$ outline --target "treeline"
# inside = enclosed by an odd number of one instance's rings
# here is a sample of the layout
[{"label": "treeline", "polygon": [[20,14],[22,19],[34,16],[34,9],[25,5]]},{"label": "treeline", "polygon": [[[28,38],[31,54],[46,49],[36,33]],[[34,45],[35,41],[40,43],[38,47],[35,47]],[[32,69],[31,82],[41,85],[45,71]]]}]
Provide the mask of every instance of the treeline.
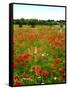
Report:
[{"label": "treeline", "polygon": [[13,22],[15,24],[20,26],[18,27],[22,27],[24,25],[31,25],[31,27],[35,27],[35,25],[61,25],[61,28],[65,23],[65,21],[63,20],[55,20],[57,21],[53,20],[44,20],[32,19],[26,19],[22,18],[20,19],[14,19]]}]

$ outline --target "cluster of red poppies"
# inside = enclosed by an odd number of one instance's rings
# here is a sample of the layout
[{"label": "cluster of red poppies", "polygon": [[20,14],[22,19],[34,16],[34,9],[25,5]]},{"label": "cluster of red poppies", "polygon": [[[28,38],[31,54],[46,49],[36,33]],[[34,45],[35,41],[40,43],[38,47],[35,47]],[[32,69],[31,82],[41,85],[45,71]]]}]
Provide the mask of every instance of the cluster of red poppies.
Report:
[{"label": "cluster of red poppies", "polygon": [[[49,27],[51,28],[46,28],[41,30],[39,29],[34,29],[36,28],[32,29],[30,27],[29,31],[27,28],[22,30],[23,29],[19,30],[15,30],[14,33],[14,56],[13,65],[14,73],[13,77],[14,85],[16,86],[32,84],[32,85],[34,84],[38,84],[45,83],[43,84],[50,83],[61,83],[65,82],[65,60],[64,55],[65,51],[64,53],[65,47],[65,32],[63,32],[65,31],[61,32],[60,33],[58,28],[53,28]],[[58,52],[59,53],[61,53],[57,55],[57,50],[56,52],[57,48],[61,50],[62,53]],[[40,80],[35,80],[38,79]],[[54,52],[55,50],[55,54]]]}]

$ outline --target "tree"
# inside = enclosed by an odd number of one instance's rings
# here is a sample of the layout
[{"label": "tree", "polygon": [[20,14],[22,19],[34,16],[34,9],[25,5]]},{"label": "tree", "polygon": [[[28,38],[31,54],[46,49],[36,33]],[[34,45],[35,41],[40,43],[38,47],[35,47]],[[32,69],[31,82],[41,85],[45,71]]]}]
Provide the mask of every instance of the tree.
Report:
[{"label": "tree", "polygon": [[19,20],[19,27],[22,27],[22,20]]},{"label": "tree", "polygon": [[36,24],[36,21],[34,19],[30,19],[30,22],[29,22],[32,28],[34,28]]},{"label": "tree", "polygon": [[14,22],[14,24],[19,24],[20,19],[19,21],[19,19],[15,19]]},{"label": "tree", "polygon": [[65,20],[55,20],[57,21],[53,20],[48,19],[50,20],[44,20],[32,19],[26,19],[22,18],[20,19],[14,19],[14,24],[19,25],[19,27],[22,27],[24,25],[31,25],[32,29],[33,27],[34,29],[35,25],[51,25],[49,26],[56,25],[60,25],[61,29],[65,24]]}]

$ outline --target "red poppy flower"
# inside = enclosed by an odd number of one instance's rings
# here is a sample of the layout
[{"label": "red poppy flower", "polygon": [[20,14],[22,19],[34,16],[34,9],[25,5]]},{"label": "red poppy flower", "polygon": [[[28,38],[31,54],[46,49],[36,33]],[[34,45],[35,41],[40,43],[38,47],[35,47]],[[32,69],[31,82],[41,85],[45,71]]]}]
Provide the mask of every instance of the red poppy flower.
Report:
[{"label": "red poppy flower", "polygon": [[48,77],[49,73],[48,71],[44,71],[43,70],[42,75],[46,77],[47,75]]},{"label": "red poppy flower", "polygon": [[22,55],[20,55],[19,58],[21,60],[23,60],[24,56]]},{"label": "red poppy flower", "polygon": [[63,49],[64,49],[64,44],[60,44],[60,48]]},{"label": "red poppy flower", "polygon": [[58,37],[55,37],[54,42],[57,43],[59,39]]},{"label": "red poppy flower", "polygon": [[61,63],[61,59],[57,58],[55,61],[56,65],[57,64]]},{"label": "red poppy flower", "polygon": [[61,68],[58,70],[62,73],[64,73],[65,69],[63,68],[65,67]]},{"label": "red poppy flower", "polygon": [[24,59],[28,59],[31,55],[30,54],[26,54],[25,56],[24,54]]},{"label": "red poppy flower", "polygon": [[38,67],[35,67],[35,71],[37,76],[41,75],[41,71],[42,71],[40,66],[36,66]]},{"label": "red poppy flower", "polygon": [[20,58],[16,58],[16,62],[20,63],[21,61],[21,59]]},{"label": "red poppy flower", "polygon": [[24,85],[24,82],[18,81],[16,81],[15,84],[17,86]]},{"label": "red poppy flower", "polygon": [[63,79],[65,79],[65,75],[63,73],[62,78]]},{"label": "red poppy flower", "polygon": [[24,78],[28,78],[30,76],[28,74],[24,72],[22,75]]},{"label": "red poppy flower", "polygon": [[17,67],[17,66],[14,62],[13,67],[15,70]]},{"label": "red poppy flower", "polygon": [[13,79],[14,80],[18,80],[18,76],[14,76]]}]

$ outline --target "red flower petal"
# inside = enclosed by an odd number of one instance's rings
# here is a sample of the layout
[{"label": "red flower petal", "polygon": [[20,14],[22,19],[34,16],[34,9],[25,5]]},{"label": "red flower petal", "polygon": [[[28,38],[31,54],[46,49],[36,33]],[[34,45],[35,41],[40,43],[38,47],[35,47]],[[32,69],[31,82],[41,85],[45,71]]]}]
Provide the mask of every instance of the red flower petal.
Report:
[{"label": "red flower petal", "polygon": [[24,72],[22,75],[24,78],[28,78],[30,76],[28,74]]},{"label": "red flower petal", "polygon": [[14,76],[13,79],[14,80],[18,80],[18,76]]},{"label": "red flower petal", "polygon": [[41,71],[42,71],[40,66],[36,66],[38,67],[35,67],[35,71],[37,76],[41,75]]},{"label": "red flower petal", "polygon": [[48,71],[43,71],[42,73],[44,77],[45,75],[45,77],[49,75],[49,72]]},{"label": "red flower petal", "polygon": [[59,71],[62,73],[64,73],[65,69],[64,68],[60,68]]},{"label": "red flower petal", "polygon": [[17,66],[14,62],[13,67],[15,70],[17,67]]},{"label": "red flower petal", "polygon": [[16,81],[15,85],[17,86],[24,85],[24,82]]},{"label": "red flower petal", "polygon": [[19,58],[21,60],[23,60],[24,56],[22,55],[20,55]]},{"label": "red flower petal", "polygon": [[21,59],[20,58],[16,58],[16,62],[20,63],[21,61]]},{"label": "red flower petal", "polygon": [[57,58],[55,61],[56,65],[57,64],[61,63],[61,59]]}]

